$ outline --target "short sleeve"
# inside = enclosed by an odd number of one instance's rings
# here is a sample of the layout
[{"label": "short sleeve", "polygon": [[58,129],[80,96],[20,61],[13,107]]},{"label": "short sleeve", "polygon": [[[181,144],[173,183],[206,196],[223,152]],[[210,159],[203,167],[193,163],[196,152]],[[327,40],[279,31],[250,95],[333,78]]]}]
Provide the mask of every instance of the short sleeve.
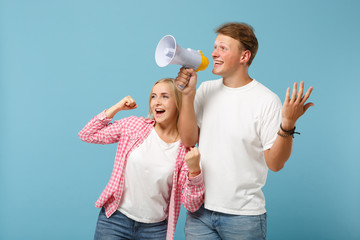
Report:
[{"label": "short sleeve", "polygon": [[265,108],[261,118],[261,125],[260,136],[264,151],[270,149],[275,141],[281,120],[281,115],[282,105],[280,100],[277,95],[274,98],[266,108]]}]

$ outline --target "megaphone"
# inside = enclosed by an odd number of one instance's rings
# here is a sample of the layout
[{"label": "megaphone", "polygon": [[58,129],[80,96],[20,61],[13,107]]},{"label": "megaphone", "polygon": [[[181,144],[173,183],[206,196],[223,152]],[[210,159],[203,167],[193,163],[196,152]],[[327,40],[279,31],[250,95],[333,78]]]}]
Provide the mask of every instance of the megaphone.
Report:
[{"label": "megaphone", "polygon": [[176,42],[175,38],[171,35],[165,35],[159,42],[156,48],[155,55],[155,59],[158,66],[164,67],[170,64],[176,64],[181,65],[186,68],[191,68],[197,71],[202,71],[206,69],[209,63],[208,59],[199,51],[194,50],[189,48],[185,49],[179,46]]}]

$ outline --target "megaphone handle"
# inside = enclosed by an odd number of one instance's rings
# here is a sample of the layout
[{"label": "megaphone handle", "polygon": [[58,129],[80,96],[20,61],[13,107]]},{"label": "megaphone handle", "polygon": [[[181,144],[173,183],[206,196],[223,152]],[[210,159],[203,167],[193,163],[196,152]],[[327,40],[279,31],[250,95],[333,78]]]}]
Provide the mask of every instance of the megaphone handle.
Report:
[{"label": "megaphone handle", "polygon": [[178,89],[179,87],[182,91],[188,84],[188,81],[184,86],[178,85]]},{"label": "megaphone handle", "polygon": [[[186,87],[189,81],[189,79],[186,84],[184,86],[178,85],[177,84],[178,88],[180,88],[182,90]],[[183,68],[189,68],[187,67],[183,66],[185,67]],[[191,77],[191,75],[188,76]]]},{"label": "megaphone handle", "polygon": [[183,90],[186,86],[185,84],[185,86],[177,85],[179,89]]}]

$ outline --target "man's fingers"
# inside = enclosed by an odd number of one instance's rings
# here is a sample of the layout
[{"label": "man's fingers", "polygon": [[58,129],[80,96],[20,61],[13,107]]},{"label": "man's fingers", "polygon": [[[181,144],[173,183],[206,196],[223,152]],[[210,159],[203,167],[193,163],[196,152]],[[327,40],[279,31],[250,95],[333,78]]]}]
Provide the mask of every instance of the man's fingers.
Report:
[{"label": "man's fingers", "polygon": [[304,83],[302,80],[300,83],[299,92],[298,92],[296,101],[299,102],[302,100],[303,96],[304,87]]},{"label": "man's fingers", "polygon": [[286,92],[285,101],[286,103],[290,101],[290,88],[288,87]]},{"label": "man's fingers", "polygon": [[[187,74],[189,73],[179,72],[178,77],[176,79],[176,85],[181,92],[185,87],[186,87],[190,80],[191,75]],[[186,68],[185,70],[187,70]]]},{"label": "man's fingers", "polygon": [[189,80],[191,76],[191,74],[187,72],[179,72],[178,77],[180,79],[182,79]]},{"label": "man's fingers", "polygon": [[178,80],[177,78],[176,83],[176,85],[180,91],[184,89],[188,83],[188,81],[180,79]]},{"label": "man's fingers", "polygon": [[292,91],[291,101],[295,101],[296,100],[297,90],[297,83],[295,82],[293,86],[293,93]]},{"label": "man's fingers", "polygon": [[314,102],[313,104],[312,102],[310,103],[305,104],[304,109],[304,114],[308,109],[309,107],[314,106]]},{"label": "man's fingers", "polygon": [[306,93],[305,94],[302,100],[302,104],[306,104],[305,103],[308,99],[310,97],[312,90],[313,92],[313,87],[310,87]]},{"label": "man's fingers", "polygon": [[179,85],[185,85],[189,82],[187,80],[183,79],[179,78],[181,79],[176,79],[176,84]]}]

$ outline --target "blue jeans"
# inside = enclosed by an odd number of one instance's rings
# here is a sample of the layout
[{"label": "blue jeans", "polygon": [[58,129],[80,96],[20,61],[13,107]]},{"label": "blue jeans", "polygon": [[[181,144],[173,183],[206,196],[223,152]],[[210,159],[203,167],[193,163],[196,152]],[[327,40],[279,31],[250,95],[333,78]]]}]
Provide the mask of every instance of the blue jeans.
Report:
[{"label": "blue jeans", "polygon": [[99,215],[97,224],[95,232],[94,240],[130,240],[138,240],[149,239],[157,240],[166,239],[167,227],[167,219],[161,222],[155,223],[143,223],[135,221],[129,218],[123,214],[119,211],[117,211],[109,218],[106,217],[104,208],[102,208]]},{"label": "blue jeans", "polygon": [[188,211],[185,226],[185,234],[187,240],[258,240],[266,240],[266,214],[250,216],[244,215],[234,215],[226,214],[205,209],[203,204],[200,209],[193,213]]}]

